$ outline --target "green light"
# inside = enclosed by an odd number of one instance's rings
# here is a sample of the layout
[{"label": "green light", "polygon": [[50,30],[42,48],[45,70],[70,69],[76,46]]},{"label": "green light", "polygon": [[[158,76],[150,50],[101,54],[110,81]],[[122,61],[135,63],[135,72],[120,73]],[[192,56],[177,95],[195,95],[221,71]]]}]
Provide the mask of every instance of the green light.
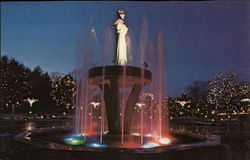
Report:
[{"label": "green light", "polygon": [[140,134],[135,132],[136,133],[132,133],[131,135],[136,136],[140,136]]},{"label": "green light", "polygon": [[71,145],[80,145],[84,143],[85,141],[80,139],[68,138],[69,139],[64,139],[65,143]]}]

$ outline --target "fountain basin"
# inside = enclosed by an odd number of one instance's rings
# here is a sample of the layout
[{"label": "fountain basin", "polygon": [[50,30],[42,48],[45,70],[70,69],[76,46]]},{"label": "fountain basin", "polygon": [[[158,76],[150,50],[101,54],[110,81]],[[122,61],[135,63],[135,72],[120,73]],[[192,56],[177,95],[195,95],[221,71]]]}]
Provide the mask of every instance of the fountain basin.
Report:
[{"label": "fountain basin", "polygon": [[[122,159],[122,157],[126,157],[129,159],[164,159],[168,157],[170,159],[205,159],[221,159],[230,160],[230,154],[226,146],[220,144],[220,137],[212,135],[207,136],[194,134],[190,132],[182,131],[173,131],[172,136],[177,140],[172,143],[168,145],[157,146],[153,148],[126,148],[121,146],[117,147],[116,143],[118,143],[117,136],[114,139],[110,138],[114,135],[103,136],[103,146],[98,146],[101,144],[97,140],[99,136],[91,136],[87,137],[87,141],[83,144],[77,145],[71,145],[67,144],[62,140],[66,137],[73,132],[71,128],[60,127],[62,128],[42,128],[23,132],[19,134],[15,137],[16,143],[19,148],[23,148],[18,151],[22,156],[32,154],[31,157],[38,159],[47,158],[51,156],[55,158],[63,158],[67,157],[71,159],[81,159],[84,157],[87,159]],[[39,152],[44,154],[34,154]],[[29,152],[25,151],[28,147]],[[145,140],[149,140],[149,136],[148,139],[146,137]],[[113,147],[112,143],[114,143]]]}]

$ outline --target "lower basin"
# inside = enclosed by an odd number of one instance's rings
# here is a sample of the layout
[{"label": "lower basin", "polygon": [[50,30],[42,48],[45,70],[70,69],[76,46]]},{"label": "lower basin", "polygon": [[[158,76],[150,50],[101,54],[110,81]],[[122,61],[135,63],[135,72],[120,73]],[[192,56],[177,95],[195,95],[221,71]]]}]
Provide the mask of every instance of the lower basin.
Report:
[{"label": "lower basin", "polygon": [[[138,145],[138,143],[129,143],[124,142],[124,145],[120,145],[120,137],[111,135],[103,135],[103,140],[101,144],[99,141],[100,137],[97,135],[86,136],[81,136],[77,139],[79,143],[67,143],[67,139],[72,138],[72,129],[63,127],[59,128],[43,128],[22,132],[15,137],[15,141],[17,142],[17,146],[20,145],[23,150],[22,156],[26,156],[30,154],[31,158],[42,159],[61,159],[59,158],[68,159],[99,159],[136,159],[140,160],[155,159],[165,159],[169,160],[176,159],[213,159],[217,160],[221,159],[230,160],[230,153],[226,146],[220,144],[220,137],[212,135],[201,135],[186,131],[172,131],[171,134],[174,140],[167,144],[145,147],[146,144],[149,144],[152,137],[143,137],[144,143],[143,145]],[[124,139],[133,139],[134,142],[140,142],[140,136],[136,135],[126,135]],[[24,148],[28,148],[29,152],[25,152]]]}]

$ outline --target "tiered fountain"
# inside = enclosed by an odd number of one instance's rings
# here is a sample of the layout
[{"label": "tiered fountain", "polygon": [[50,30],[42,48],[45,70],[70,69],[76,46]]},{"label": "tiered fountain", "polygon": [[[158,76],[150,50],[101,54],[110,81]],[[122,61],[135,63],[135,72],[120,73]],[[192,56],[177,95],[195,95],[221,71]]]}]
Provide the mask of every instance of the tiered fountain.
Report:
[{"label": "tiered fountain", "polygon": [[[117,12],[117,19],[114,24],[116,37],[116,47],[113,61],[113,65],[106,65],[106,55],[108,51],[104,51],[103,65],[96,67],[92,67],[91,60],[93,56],[93,51],[89,48],[83,49],[83,60],[79,64],[76,80],[77,84],[77,93],[75,101],[76,110],[75,115],[75,127],[51,128],[33,130],[22,133],[16,136],[16,140],[28,143],[35,147],[37,152],[40,152],[41,148],[49,149],[53,149],[52,153],[45,152],[45,154],[55,154],[59,157],[69,158],[76,157],[75,159],[79,159],[82,157],[101,159],[118,159],[125,156],[134,159],[151,159],[168,157],[174,159],[180,159],[184,157],[202,157],[214,158],[213,154],[209,153],[209,150],[201,150],[204,148],[219,145],[218,137],[197,135],[189,133],[177,131],[170,133],[168,125],[168,115],[167,107],[164,100],[164,88],[163,41],[162,34],[158,36],[156,50],[152,50],[152,47],[146,47],[145,38],[146,27],[142,28],[142,35],[140,38],[140,58],[139,67],[128,65],[130,60],[128,56],[127,48],[128,44],[127,39],[128,28],[124,23],[125,13],[122,9]],[[90,29],[85,45],[88,47],[93,45],[90,38],[95,29]],[[152,153],[144,157],[139,156],[141,153]],[[90,154],[90,152],[98,152],[98,154]],[[104,43],[108,43],[109,38],[107,38]],[[59,154],[60,149],[65,151]],[[178,151],[186,154],[179,154]],[[148,57],[147,62],[145,57]],[[147,56],[145,52],[149,53]]]},{"label": "tiered fountain", "polygon": [[[158,51],[158,57],[155,69],[159,76],[155,82],[154,86],[158,88],[157,96],[154,96],[155,100],[152,99],[153,97],[152,89],[147,94],[145,91],[144,87],[149,86],[152,88],[152,72],[145,68],[147,65],[144,59],[145,51],[140,53],[140,67],[128,66],[127,40],[126,39],[128,28],[124,23],[125,13],[122,9],[117,12],[118,17],[114,24],[116,33],[116,44],[113,65],[105,65],[92,68],[89,66],[83,68],[88,70],[88,78],[84,80],[80,76],[78,83],[81,87],[78,88],[78,95],[84,95],[76,99],[77,108],[76,115],[76,134],[86,143],[95,139],[99,141],[94,143],[97,146],[126,147],[133,148],[151,147],[169,144],[173,138],[170,138],[169,132],[166,125],[167,121],[163,119],[162,113],[163,107],[163,75],[163,64],[163,52]],[[98,102],[93,96],[89,97],[91,93],[87,92],[89,88],[93,88],[94,85],[98,87],[100,98]],[[100,109],[99,114],[100,121],[98,122],[92,118],[97,116],[93,112],[93,106],[97,109],[97,105]],[[92,128],[94,123],[98,123],[97,127]],[[137,127],[135,121],[139,121],[140,125]],[[139,109],[140,116],[135,115]],[[146,104],[147,99],[151,104]],[[144,117],[144,115],[149,115],[149,117]],[[161,127],[166,126],[164,130]],[[105,132],[105,127],[108,130]],[[157,104],[156,107],[152,105]]]}]

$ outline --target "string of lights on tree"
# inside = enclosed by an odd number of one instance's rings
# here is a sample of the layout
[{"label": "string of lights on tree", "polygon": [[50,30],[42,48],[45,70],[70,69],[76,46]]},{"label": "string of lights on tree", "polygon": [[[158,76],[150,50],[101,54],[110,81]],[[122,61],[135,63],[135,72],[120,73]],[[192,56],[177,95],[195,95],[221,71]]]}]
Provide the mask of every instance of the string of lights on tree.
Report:
[{"label": "string of lights on tree", "polygon": [[[10,59],[6,56],[1,58],[0,82],[1,98],[0,97],[1,110],[11,112],[11,105],[14,105],[24,112],[28,112],[31,108],[26,99],[36,99],[37,101],[32,108],[35,112],[40,105],[42,111],[45,110],[44,105],[50,103],[55,104],[54,111],[61,114],[64,113],[68,113],[74,109],[73,101],[76,96],[76,83],[71,75],[55,74],[50,77],[39,68],[36,68],[32,71],[13,59]],[[216,74],[214,78],[207,82],[198,81],[192,86],[188,86],[188,94],[184,94],[179,97],[166,97],[163,102],[162,115],[163,118],[168,118],[183,117],[188,117],[213,118],[216,116],[222,116],[229,118],[238,114],[249,114],[249,100],[250,86],[248,81],[237,82],[238,75],[235,73],[226,73],[224,74]],[[157,105],[158,105],[154,99],[154,95],[150,93],[145,93],[142,97],[144,115],[157,120],[158,114]],[[100,95],[96,95],[96,88],[90,88],[89,94],[91,92],[91,101],[101,101]],[[140,112],[138,105],[133,108]],[[44,84],[44,80],[47,81],[46,87]],[[52,108],[48,108],[48,110],[52,110]]]}]

